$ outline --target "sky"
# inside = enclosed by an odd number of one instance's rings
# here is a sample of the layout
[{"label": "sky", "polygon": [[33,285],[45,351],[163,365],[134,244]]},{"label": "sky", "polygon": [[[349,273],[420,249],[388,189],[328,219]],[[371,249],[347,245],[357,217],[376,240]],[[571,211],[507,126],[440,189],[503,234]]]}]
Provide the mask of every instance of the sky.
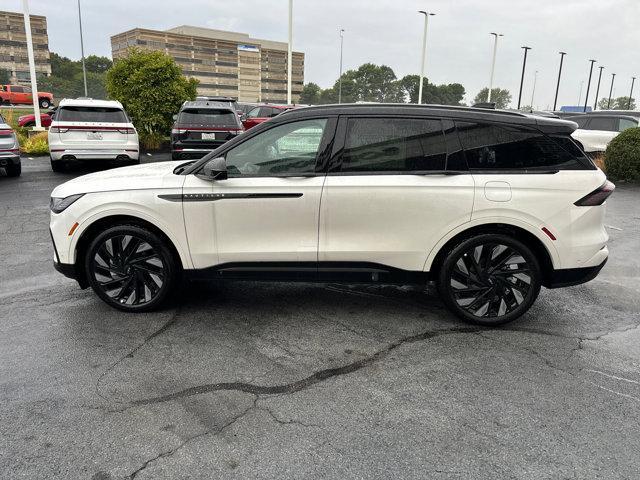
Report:
[{"label": "sky", "polygon": [[[558,105],[578,105],[581,81],[584,85],[580,104],[584,103],[589,73],[589,59],[596,59],[588,103],[593,104],[599,68],[604,65],[600,97],[608,96],[612,73],[616,73],[614,96],[629,95],[632,75],[640,77],[640,56],[636,53],[640,42],[640,0],[294,0],[293,49],[305,53],[305,80],[328,88],[337,79],[339,70],[339,29],[344,28],[344,69],[356,68],[366,62],[389,65],[399,78],[407,74],[419,73],[424,20],[418,9],[436,13],[429,21],[426,75],[432,83],[462,83],[467,92],[465,101],[470,103],[481,88],[488,86],[493,45],[492,32],[502,33],[498,46],[494,86],[510,90],[516,105],[522,69],[522,45],[530,46],[522,98],[522,105],[531,104],[535,72],[538,71],[533,106],[544,110],[553,106],[561,50],[566,52]],[[288,0],[82,0],[85,54],[111,56],[110,36],[137,27],[161,30],[184,24],[247,33],[253,37],[281,41],[287,41]],[[31,13],[47,16],[50,50],[73,59],[80,59],[77,7],[77,0],[29,0]],[[0,10],[22,11],[22,0],[0,0]]]}]

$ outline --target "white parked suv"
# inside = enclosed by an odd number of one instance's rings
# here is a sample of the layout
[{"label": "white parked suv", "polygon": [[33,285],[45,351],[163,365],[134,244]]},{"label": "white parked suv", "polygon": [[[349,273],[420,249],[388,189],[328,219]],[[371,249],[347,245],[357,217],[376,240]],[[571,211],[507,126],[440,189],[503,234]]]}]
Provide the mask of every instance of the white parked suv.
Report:
[{"label": "white parked suv", "polygon": [[139,163],[139,141],[137,132],[127,115],[121,103],[116,101],[85,99],[65,99],[60,102],[57,110],[53,117],[48,136],[52,170],[57,171],[62,171],[68,161],[101,160],[115,160],[122,163],[133,164]]},{"label": "white parked suv", "polygon": [[615,188],[571,140],[575,123],[517,113],[458,107],[403,105],[342,105],[302,108],[283,113],[228,142],[200,160],[148,164],[85,175],[58,186],[51,195],[51,224],[55,267],[85,288],[89,286],[110,306],[131,312],[155,309],[178,289],[181,278],[205,277],[242,279],[423,284],[434,280],[446,305],[465,321],[494,325],[511,321],[530,309],[542,286],[551,288],[578,284],[594,279],[608,258],[607,235],[603,223],[606,199]]}]

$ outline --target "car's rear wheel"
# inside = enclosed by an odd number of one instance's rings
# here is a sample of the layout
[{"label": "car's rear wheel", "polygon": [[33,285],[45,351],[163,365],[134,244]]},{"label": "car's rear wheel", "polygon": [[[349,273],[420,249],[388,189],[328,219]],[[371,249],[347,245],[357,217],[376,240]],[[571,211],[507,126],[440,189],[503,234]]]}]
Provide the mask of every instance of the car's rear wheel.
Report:
[{"label": "car's rear wheel", "polygon": [[532,251],[522,242],[503,234],[484,234],[463,241],[453,248],[445,257],[438,276],[438,289],[443,300],[450,310],[465,321],[477,324],[492,326],[508,323],[519,317],[529,309],[539,294],[541,283],[541,271],[539,263]]},{"label": "car's rear wheel", "polygon": [[66,162],[62,160],[56,160],[58,161],[51,160],[50,162],[52,170],[55,172],[65,172],[66,170]]},{"label": "car's rear wheel", "polygon": [[130,312],[151,311],[161,306],[175,289],[179,273],[178,263],[165,239],[148,229],[135,225],[118,225],[110,228],[96,236],[88,247],[84,260],[86,276],[92,288],[101,299],[114,308]]},{"label": "car's rear wheel", "polygon": [[6,173],[8,177],[17,177],[21,175],[21,165],[19,162],[18,164],[14,164],[6,166]]},{"label": "car's rear wheel", "polygon": [[43,98],[41,98],[39,102],[40,107],[45,109],[49,108],[51,104],[49,99]]}]

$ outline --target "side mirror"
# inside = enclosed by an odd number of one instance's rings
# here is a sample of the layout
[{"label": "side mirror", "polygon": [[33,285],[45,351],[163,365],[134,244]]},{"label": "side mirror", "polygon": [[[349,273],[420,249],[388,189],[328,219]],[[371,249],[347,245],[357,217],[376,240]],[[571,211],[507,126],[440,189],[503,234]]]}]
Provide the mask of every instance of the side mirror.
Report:
[{"label": "side mirror", "polygon": [[240,117],[241,122],[245,122],[247,119],[248,118],[246,114],[242,114]]},{"label": "side mirror", "polygon": [[224,157],[218,157],[210,160],[204,165],[203,169],[203,173],[205,177],[211,180],[223,180],[228,179],[226,162]]}]

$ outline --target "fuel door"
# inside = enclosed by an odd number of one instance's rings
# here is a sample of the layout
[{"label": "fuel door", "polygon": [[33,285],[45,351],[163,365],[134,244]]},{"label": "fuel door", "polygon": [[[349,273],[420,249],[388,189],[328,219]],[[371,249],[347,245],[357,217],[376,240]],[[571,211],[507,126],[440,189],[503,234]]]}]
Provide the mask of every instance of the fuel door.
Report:
[{"label": "fuel door", "polygon": [[485,194],[485,198],[490,201],[497,202],[507,202],[511,200],[512,196],[511,186],[508,182],[500,181],[490,181],[485,183],[485,187],[484,190]]}]

